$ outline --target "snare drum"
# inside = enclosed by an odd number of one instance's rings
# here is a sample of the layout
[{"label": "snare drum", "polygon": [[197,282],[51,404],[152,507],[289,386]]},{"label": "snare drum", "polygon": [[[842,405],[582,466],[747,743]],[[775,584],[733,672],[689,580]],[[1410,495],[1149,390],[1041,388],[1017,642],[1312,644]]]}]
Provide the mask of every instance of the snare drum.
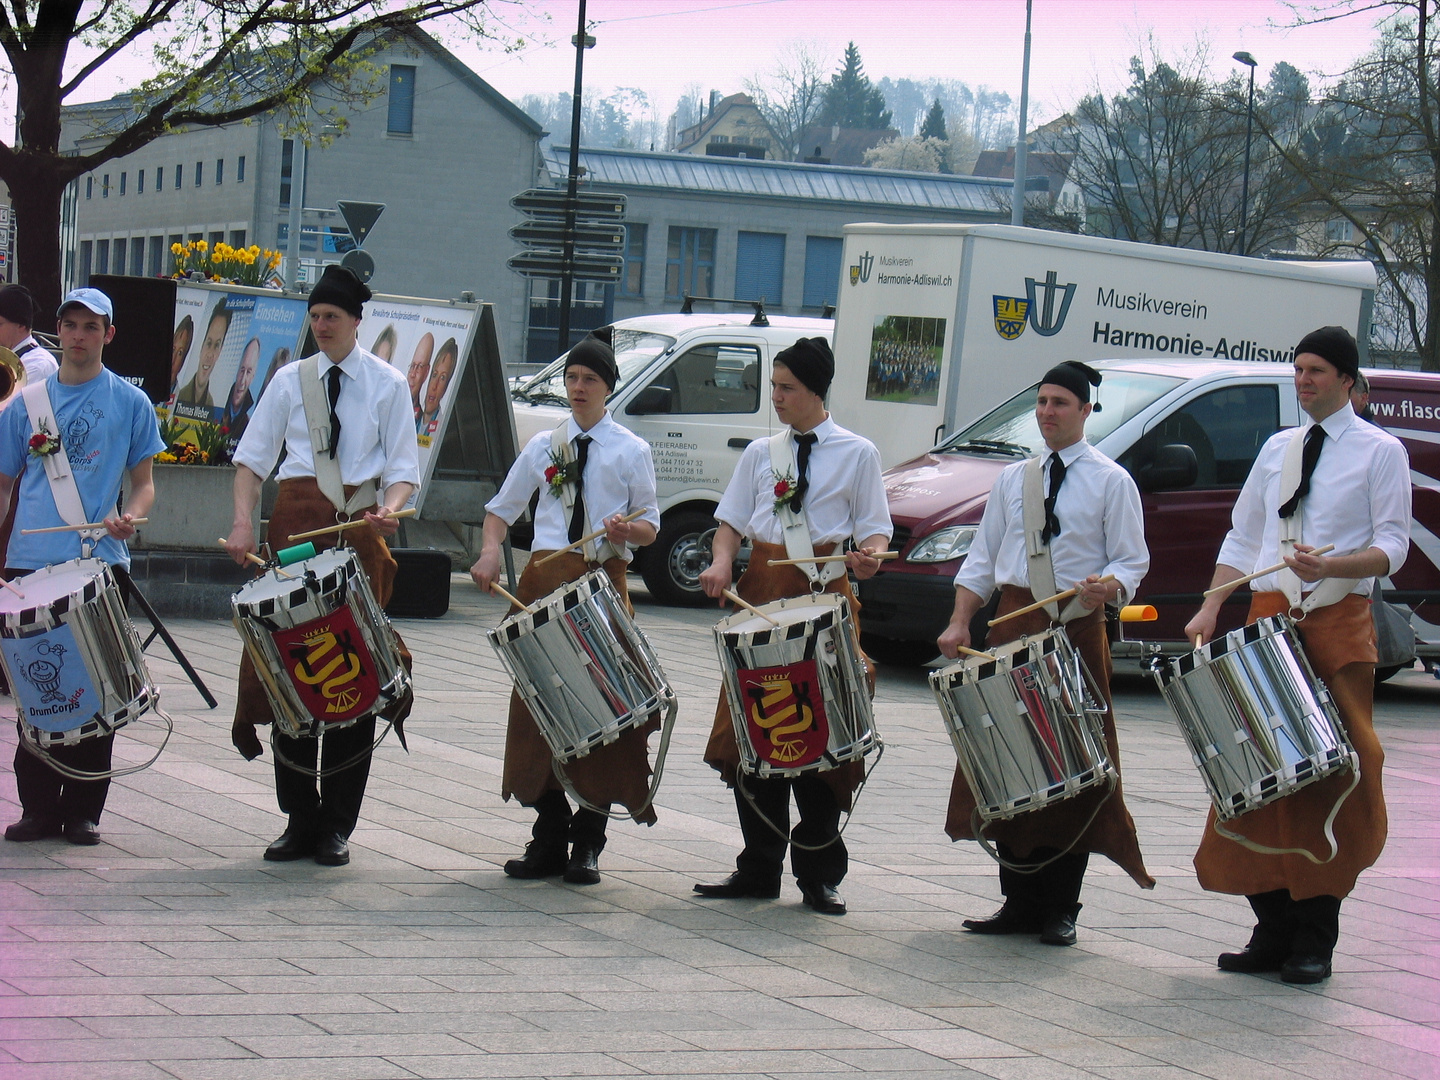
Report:
[{"label": "snare drum", "polygon": [[146,665],[136,631],[129,619],[110,565],[99,559],[81,559],[46,567],[12,582],[25,596],[0,588],[0,653],[17,705],[17,714],[28,739],[42,749],[111,734],[158,703],[158,693]]},{"label": "snare drum", "polygon": [[314,736],[349,725],[381,711],[410,692],[412,679],[401,661],[395,632],[375,599],[358,557],[348,548],[334,548],[303,561],[269,571],[246,584],[231,597],[235,623],[267,694],[279,731],[293,738]]},{"label": "snare drum", "polygon": [[616,741],[626,730],[643,725],[666,711],[672,718],[678,703],[647,638],[634,623],[614,585],[604,571],[594,571],[559,588],[533,604],[534,612],[519,610],[487,634],[556,760],[564,765],[584,757],[597,747]]},{"label": "snare drum", "polygon": [[1154,674],[1184,736],[1214,804],[1218,819],[1226,821],[1265,805],[1346,767],[1358,769],[1358,757],[1348,742],[1328,690],[1314,674],[1289,618],[1282,615],[1261,619],[1182,657],[1156,663]]},{"label": "snare drum", "polygon": [[850,603],[843,595],[828,593],[783,599],[757,607],[763,616],[742,610],[716,624],[715,632],[723,679],[743,771],[762,778],[828,771],[850,761],[859,761],[884,745],[875,728],[867,676],[855,639]]},{"label": "snare drum", "polygon": [[995,660],[969,656],[930,675],[930,681],[964,774],[983,821],[1006,820],[1060,802],[1099,784],[1109,783],[1116,772],[1109,756],[1103,728],[1104,700],[1079,654],[1075,651],[1063,629],[1053,629],[1037,636],[1024,637],[992,649]]}]

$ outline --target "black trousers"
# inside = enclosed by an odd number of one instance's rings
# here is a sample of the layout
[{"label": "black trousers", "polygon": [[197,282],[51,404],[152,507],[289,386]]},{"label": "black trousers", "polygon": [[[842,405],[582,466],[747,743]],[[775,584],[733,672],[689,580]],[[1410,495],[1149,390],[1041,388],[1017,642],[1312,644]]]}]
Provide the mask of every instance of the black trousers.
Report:
[{"label": "black trousers", "polygon": [[277,800],[281,811],[289,815],[291,830],[310,836],[333,833],[347,839],[355,828],[368,780],[377,718],[372,714],[344,728],[327,732],[318,738],[292,738],[277,731],[274,739],[282,755],[291,762],[304,768],[315,769],[318,755],[323,768],[332,768],[352,758],[359,757],[352,765],[332,775],[316,778],[283,765],[277,758],[275,766]]},{"label": "black trousers", "polygon": [[568,844],[591,846],[602,851],[606,842],[607,815],[584,807],[573,811],[564,791],[551,790],[546,792],[533,805],[538,817],[532,828],[532,838],[543,846],[563,851]]},{"label": "black trousers", "polygon": [[[1088,863],[1089,853],[1072,851],[1036,872],[1028,873],[1001,865],[999,871],[1000,883],[1006,906],[1026,916],[1041,919],[1060,913],[1072,913],[1078,909],[1080,893]],[[997,850],[1003,859],[1018,866],[1031,866],[1042,862],[1058,853],[1056,848],[1038,848],[1022,860],[1004,843],[997,843]]]},{"label": "black trousers", "polygon": [[1329,960],[1338,940],[1338,922],[1341,900],[1336,896],[1323,895],[1299,901],[1293,900],[1287,889],[1247,896],[1258,921],[1248,947],[1256,951],[1269,952],[1284,956],[1317,956]]},{"label": "black trousers", "polygon": [[[736,861],[738,872],[762,881],[778,881],[782,875],[786,848],[790,849],[792,870],[797,880],[838,887],[848,871],[848,852],[839,833],[840,807],[830,786],[816,775],[760,779],[741,772],[734,794],[745,846]],[[793,793],[801,821],[790,831],[790,798]],[[761,817],[761,813],[775,825],[774,829]],[[741,783],[751,799],[740,790]]]}]

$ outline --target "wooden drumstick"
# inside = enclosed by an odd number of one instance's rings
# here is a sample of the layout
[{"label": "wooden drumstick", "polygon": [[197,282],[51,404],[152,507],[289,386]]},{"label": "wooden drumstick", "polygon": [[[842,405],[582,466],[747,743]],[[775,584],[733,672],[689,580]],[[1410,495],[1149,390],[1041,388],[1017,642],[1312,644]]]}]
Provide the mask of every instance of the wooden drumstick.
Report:
[{"label": "wooden drumstick", "polygon": [[[608,528],[602,528],[582,537],[573,543],[565,547],[552,552],[535,561],[535,566],[540,566],[561,555],[579,549],[594,540],[606,535]],[[643,516],[646,510],[642,508],[622,517],[621,521],[626,524]]]},{"label": "wooden drumstick", "polygon": [[[1072,588],[1036,602],[989,621],[988,626],[993,627],[1005,621],[1040,609],[1051,603],[1071,599],[1080,592],[1080,588]],[[1106,583],[1114,580],[1114,574],[1109,574],[1099,579],[1099,583]]]},{"label": "wooden drumstick", "polygon": [[[287,538],[290,543],[332,533],[338,533],[368,524],[368,522],[362,517],[354,520],[296,534],[292,534]],[[395,519],[412,517],[419,511],[415,508],[406,508],[388,515],[389,518]]]},{"label": "wooden drumstick", "polygon": [[738,606],[764,619],[772,625],[778,627],[779,623],[769,615],[743,599],[733,591],[729,589],[722,590],[722,595]]},{"label": "wooden drumstick", "polygon": [[497,593],[513,605],[528,613],[534,614],[536,610],[534,606],[525,604],[497,583],[492,582],[490,588],[492,592]]},{"label": "wooden drumstick", "polygon": [[[787,566],[836,562],[843,561],[847,558],[847,554],[833,554],[803,559],[776,559],[768,560],[768,566]],[[898,558],[900,553],[896,551],[883,551],[869,556],[880,561],[886,561]]]},{"label": "wooden drumstick", "polygon": [[8,589],[20,598],[25,600],[25,593],[8,580],[0,580],[0,585]]},{"label": "wooden drumstick", "polygon": [[998,658],[993,654],[963,646],[957,646],[957,651],[961,654],[993,661]]},{"label": "wooden drumstick", "polygon": [[[1207,598],[1214,594],[1226,591],[1287,568],[1287,564],[1282,562],[1275,565],[1214,587],[1204,592],[1203,596]],[[1311,551],[1307,553],[1316,556],[1326,554],[1334,549],[1334,544],[1329,544]]]},{"label": "wooden drumstick", "polygon": [[[262,567],[267,567],[268,563],[254,552],[245,552],[245,558],[252,563]],[[278,577],[285,579],[293,579],[294,575],[287,573],[282,569],[277,566],[274,571]],[[218,541],[222,547],[228,544],[227,539],[222,537]]]},{"label": "wooden drumstick", "polygon": [[[21,535],[31,535],[92,530],[102,530],[106,528],[106,524],[103,520],[99,522],[91,522],[74,525],[63,525],[59,526],[20,530]],[[134,525],[148,524],[148,516],[130,519],[129,524]]]}]

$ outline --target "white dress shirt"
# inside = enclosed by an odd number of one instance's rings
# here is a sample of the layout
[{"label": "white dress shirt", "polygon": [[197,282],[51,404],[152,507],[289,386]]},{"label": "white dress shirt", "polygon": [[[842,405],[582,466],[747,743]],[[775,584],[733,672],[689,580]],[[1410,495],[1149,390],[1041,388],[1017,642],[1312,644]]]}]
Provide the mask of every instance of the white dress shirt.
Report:
[{"label": "white dress shirt", "polygon": [[[842,542],[848,537],[858,543],[876,534],[889,538],[893,529],[883,483],[878,450],[869,440],[841,427],[829,417],[813,429],[818,441],[812,446],[807,465],[808,488],[801,501],[813,546]],[[751,540],[783,546],[783,529],[775,508],[774,489],[778,479],[772,470],[769,438],[753,440],[743,452],[731,480],[715,512],[715,517]],[[792,453],[798,465],[791,480],[798,480],[799,447],[792,441]]]},{"label": "white dress shirt", "polygon": [[[583,500],[587,521],[581,535],[599,530],[607,518],[645,509],[640,519],[659,529],[660,521],[652,454],[649,443],[613,420],[608,411],[589,431],[583,431],[571,416],[566,422],[572,455],[578,457],[577,439],[584,434],[591,438],[583,480]],[[543,552],[568,547],[570,513],[559,496],[551,492],[544,473],[551,464],[552,431],[537,432],[522,450],[498,493],[484,508],[511,526],[525,510],[533,493],[539,492],[532,549]]]},{"label": "white dress shirt", "polygon": [[34,385],[43,381],[58,370],[59,364],[50,351],[45,348],[32,336],[28,336],[16,345],[14,351],[24,367],[27,385]]},{"label": "white dress shirt", "polygon": [[[1359,419],[1348,402],[1319,423],[1326,433],[1307,495],[1300,501],[1302,543],[1314,547],[1334,544],[1333,556],[1354,554],[1375,546],[1389,557],[1388,575],[1398,571],[1408,555],[1411,518],[1411,482],[1408,456],[1401,442],[1378,426]],[[1217,562],[1247,574],[1281,562],[1280,541],[1281,470],[1291,439],[1306,437],[1314,422],[1275,433],[1261,448],[1232,512],[1232,528],[1221,547]],[[1252,591],[1280,591],[1278,575],[1270,574],[1250,584]],[[1360,579],[1352,591],[1369,597],[1373,590],[1374,578]],[[1319,583],[1301,582],[1305,594]]]},{"label": "white dress shirt", "polygon": [[[357,346],[338,366],[321,355],[317,373],[325,394],[329,370],[336,365],[342,371],[341,388],[335,411],[341,427],[337,453],[343,484],[355,486],[376,478],[381,495],[392,484],[403,482],[419,486],[418,454],[411,398],[405,373]],[[314,476],[313,455],[300,384],[299,361],[279,369],[257,405],[232,458],[265,479],[274,467],[283,445],[287,452],[277,477],[281,480]]]},{"label": "white dress shirt", "polygon": [[[1053,508],[1061,530],[1049,541],[1056,589],[1066,589],[1093,575],[1113,574],[1120,588],[1121,604],[1134,595],[1151,562],[1144,536],[1143,512],[1138,490],[1128,472],[1083,439],[1058,452],[1067,469]],[[1025,461],[1005,467],[990,494],[975,538],[954,583],[985,599],[998,584],[1029,588],[1027,549],[1025,541],[1022,493]],[[1052,451],[1046,449],[1042,490],[1048,493]]]}]

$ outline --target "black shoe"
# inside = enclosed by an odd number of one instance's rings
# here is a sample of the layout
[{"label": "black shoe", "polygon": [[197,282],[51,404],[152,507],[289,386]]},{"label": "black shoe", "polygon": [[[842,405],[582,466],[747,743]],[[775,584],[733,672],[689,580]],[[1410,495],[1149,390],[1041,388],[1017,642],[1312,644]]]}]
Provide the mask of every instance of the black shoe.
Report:
[{"label": "black shoe", "polygon": [[574,846],[562,879],[567,883],[578,885],[590,885],[599,883],[601,876],[598,869],[598,856],[601,849],[591,844],[578,844]]},{"label": "black shoe", "polygon": [[313,837],[292,828],[288,829],[265,850],[264,857],[265,861],[292,861],[307,857],[314,853],[316,845]]},{"label": "black shoe", "polygon": [[558,875],[566,872],[568,860],[565,846],[554,847],[543,845],[538,841],[533,840],[527,845],[525,853],[521,858],[508,860],[504,865],[504,873],[508,876],[519,879],[537,879]]},{"label": "black shoe", "polygon": [[314,847],[314,861],[318,864],[328,866],[340,866],[348,864],[350,860],[347,840],[335,832],[321,834]]},{"label": "black shoe", "polygon": [[60,820],[33,815],[23,814],[19,820],[5,828],[4,836],[7,841],[18,842],[28,842],[62,835],[62,828]]},{"label": "black shoe", "polygon": [[66,821],[63,830],[65,839],[72,845],[83,846],[93,846],[101,843],[97,825],[89,820],[76,818]]},{"label": "black shoe", "polygon": [[1007,903],[987,919],[965,919],[962,924],[967,931],[984,935],[1002,935],[1040,933],[1043,928],[1043,922],[1039,917],[1026,914]]},{"label": "black shoe", "polygon": [[693,886],[693,891],[706,898],[740,898],[775,899],[779,897],[780,886],[778,878],[772,881],[759,879],[738,871],[728,876],[725,880],[717,883],[698,883]]},{"label": "black shoe", "polygon": [[1067,947],[1076,944],[1077,939],[1075,919],[1080,909],[1080,904],[1053,914],[1046,919],[1040,933],[1039,941],[1047,945]]},{"label": "black shoe", "polygon": [[803,882],[797,882],[802,892],[803,902],[818,913],[837,916],[846,914],[847,909],[846,904],[834,887],[822,882]]},{"label": "black shoe", "polygon": [[1279,967],[1281,981],[1292,984],[1314,984],[1330,977],[1332,972],[1330,959],[1312,954],[1310,955],[1292,955]]},{"label": "black shoe", "polygon": [[1232,973],[1255,974],[1277,972],[1281,970],[1285,960],[1284,954],[1263,948],[1247,946],[1243,951],[1222,953],[1217,959],[1217,965],[1221,970]]}]

